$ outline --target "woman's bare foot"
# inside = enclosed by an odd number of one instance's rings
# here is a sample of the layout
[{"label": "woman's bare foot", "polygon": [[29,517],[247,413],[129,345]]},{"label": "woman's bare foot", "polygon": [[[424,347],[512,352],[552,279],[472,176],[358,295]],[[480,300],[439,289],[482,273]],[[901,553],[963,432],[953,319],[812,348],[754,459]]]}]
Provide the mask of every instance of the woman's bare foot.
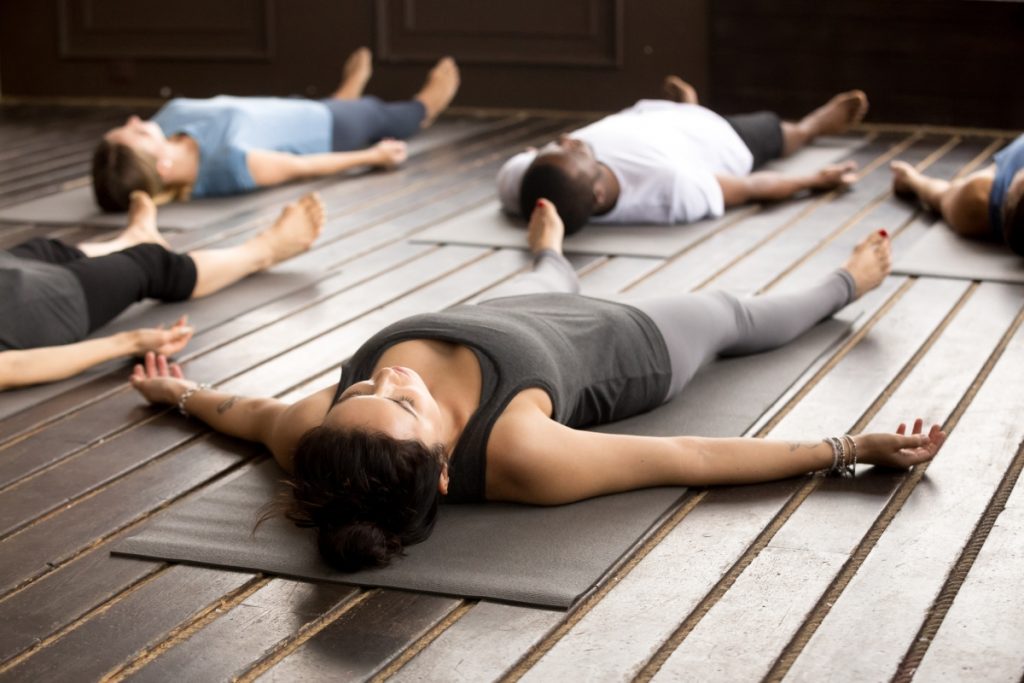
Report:
[{"label": "woman's bare foot", "polygon": [[564,232],[564,225],[554,205],[546,199],[539,199],[529,219],[528,232],[528,242],[531,253],[536,255],[545,250],[553,250],[561,255]]},{"label": "woman's bare foot", "polygon": [[690,84],[676,75],[667,75],[664,80],[662,87],[663,93],[668,100],[681,103],[694,104],[699,104],[698,95],[696,89]]},{"label": "woman's bare foot", "polygon": [[288,259],[308,250],[321,232],[325,221],[325,209],[317,193],[310,193],[300,199],[285,206],[275,223],[252,240],[265,248],[268,259],[267,267]]},{"label": "woman's bare foot", "polygon": [[122,240],[130,245],[148,243],[155,243],[169,249],[169,245],[159,232],[157,225],[157,209],[152,199],[146,192],[136,191],[130,195],[129,219],[127,227],[116,239]]},{"label": "woman's bare foot", "polygon": [[890,163],[890,168],[892,172],[893,184],[893,190],[895,194],[910,195],[916,194],[915,185],[915,181],[920,175],[916,168],[907,162],[897,160]]},{"label": "woman's bare foot", "polygon": [[457,92],[460,84],[460,73],[455,61],[450,57],[444,57],[432,68],[424,85],[414,98],[422,102],[426,110],[426,114],[421,124],[421,128],[428,128],[441,113],[447,108]]},{"label": "woman's bare foot", "polygon": [[337,89],[332,95],[332,99],[349,100],[359,98],[372,74],[372,52],[366,47],[360,47],[349,56],[344,64],[341,83]]},{"label": "woman's bare foot", "polygon": [[867,113],[869,106],[866,94],[860,90],[851,90],[837,95],[830,99],[827,103],[816,109],[802,119],[798,125],[804,128],[806,133],[812,138],[820,135],[844,133],[852,126],[860,122]]},{"label": "woman's bare foot", "polygon": [[889,273],[891,269],[891,243],[886,231],[882,229],[873,232],[863,239],[855,248],[843,267],[853,277],[855,285],[855,296],[859,298],[879,285]]}]

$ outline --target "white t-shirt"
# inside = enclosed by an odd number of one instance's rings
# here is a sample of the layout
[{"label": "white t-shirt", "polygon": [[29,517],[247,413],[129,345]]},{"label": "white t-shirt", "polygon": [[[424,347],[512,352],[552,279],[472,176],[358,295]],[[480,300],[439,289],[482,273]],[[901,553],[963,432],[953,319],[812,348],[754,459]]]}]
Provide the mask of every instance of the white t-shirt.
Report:
[{"label": "white t-shirt", "polygon": [[[620,193],[615,206],[608,213],[591,218],[595,223],[645,223],[666,224],[692,222],[708,216],[717,217],[724,212],[723,196],[715,174],[742,176],[751,173],[753,155],[729,123],[719,115],[701,106],[660,100],[641,100],[633,106],[569,134],[591,145],[597,159],[614,173],[620,184]],[[498,173],[499,196],[504,209],[511,213],[519,213],[519,192],[523,175],[536,156],[537,151],[525,151],[509,159]]]}]

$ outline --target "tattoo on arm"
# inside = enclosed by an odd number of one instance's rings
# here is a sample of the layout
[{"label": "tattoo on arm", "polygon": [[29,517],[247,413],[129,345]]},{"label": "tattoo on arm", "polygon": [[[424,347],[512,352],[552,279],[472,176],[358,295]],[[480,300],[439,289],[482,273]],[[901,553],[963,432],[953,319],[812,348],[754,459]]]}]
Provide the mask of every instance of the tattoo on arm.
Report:
[{"label": "tattoo on arm", "polygon": [[821,442],[789,442],[789,452],[794,452],[802,448],[808,449],[812,449],[818,446]]},{"label": "tattoo on arm", "polygon": [[239,399],[239,396],[231,396],[217,406],[216,410],[218,414],[222,414],[226,412],[232,408]]}]

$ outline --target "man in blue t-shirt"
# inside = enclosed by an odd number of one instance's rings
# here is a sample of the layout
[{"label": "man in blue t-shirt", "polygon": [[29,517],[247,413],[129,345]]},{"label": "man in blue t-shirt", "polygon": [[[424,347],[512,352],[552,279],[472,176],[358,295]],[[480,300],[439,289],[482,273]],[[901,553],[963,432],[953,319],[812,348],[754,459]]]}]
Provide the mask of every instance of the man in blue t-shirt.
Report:
[{"label": "man in blue t-shirt", "polygon": [[892,162],[894,192],[915,196],[929,208],[939,213],[956,233],[965,237],[999,242],[1007,245],[1017,254],[1024,255],[1024,134],[995,155],[993,164],[973,173],[951,181],[926,176],[906,162],[896,161]]},{"label": "man in blue t-shirt", "polygon": [[431,124],[452,100],[459,86],[459,70],[451,57],[442,58],[432,70],[420,91],[409,100],[389,103],[361,94],[373,70],[370,50],[361,47],[347,59],[341,84],[331,97],[319,101],[294,98],[220,96],[208,99],[171,99],[149,122],[132,115],[124,125],[107,132],[93,157],[93,187],[98,204],[107,211],[126,210],[132,190],[144,190],[160,202],[173,200],[237,194],[298,179],[330,175],[361,166],[392,168],[406,159],[405,139]]}]

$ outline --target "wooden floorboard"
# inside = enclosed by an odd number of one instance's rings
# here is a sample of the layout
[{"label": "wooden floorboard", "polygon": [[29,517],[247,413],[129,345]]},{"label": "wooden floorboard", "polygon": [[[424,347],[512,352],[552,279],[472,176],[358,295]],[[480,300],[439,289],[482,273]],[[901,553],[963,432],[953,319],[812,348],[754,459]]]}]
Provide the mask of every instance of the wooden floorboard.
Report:
[{"label": "wooden floorboard", "polygon": [[[894,276],[862,301],[849,338],[810,368],[751,430],[759,436],[806,439],[849,430],[884,430],[919,413],[948,425],[951,439],[936,462],[910,473],[861,470],[855,481],[806,477],[760,486],[690,491],[682,508],[597,591],[567,612],[388,590],[371,590],[111,556],[109,547],[167,508],[188,505],[190,498],[245,463],[267,456],[259,448],[215,435],[169,411],[146,407],[124,383],[125,363],[113,363],[72,381],[0,396],[0,680],[320,680],[820,680],[824,671],[833,680],[1019,680],[1024,671],[1021,596],[1024,412],[1013,377],[1024,376],[1024,286]],[[413,144],[411,160],[397,172],[354,175],[322,189],[329,222],[313,250],[207,300],[172,306],[137,305],[110,329],[156,324],[186,311],[199,331],[181,358],[188,374],[228,390],[277,395],[288,401],[336,381],[339,363],[379,327],[406,315],[478,300],[529,264],[524,250],[412,244],[414,234],[493,200],[495,174],[506,156],[583,124],[586,119],[502,115],[448,118]],[[682,227],[695,237],[684,249],[656,258],[593,256],[573,258],[584,294],[633,296],[720,286],[737,292],[784,291],[831,271],[861,237],[884,225],[899,251],[939,224],[916,204],[891,194],[888,162],[899,158],[946,179],[983,166],[1007,138],[881,129],[849,136],[862,177],[852,190],[730,211],[718,220]],[[94,138],[126,116],[124,110],[0,106],[0,207],[84,183]],[[280,209],[269,201],[214,225],[166,235],[178,250],[239,244],[271,221]],[[0,249],[34,236],[57,236],[73,242],[110,235],[109,229],[0,224]],[[809,156],[784,162],[789,171],[810,171]]]}]

